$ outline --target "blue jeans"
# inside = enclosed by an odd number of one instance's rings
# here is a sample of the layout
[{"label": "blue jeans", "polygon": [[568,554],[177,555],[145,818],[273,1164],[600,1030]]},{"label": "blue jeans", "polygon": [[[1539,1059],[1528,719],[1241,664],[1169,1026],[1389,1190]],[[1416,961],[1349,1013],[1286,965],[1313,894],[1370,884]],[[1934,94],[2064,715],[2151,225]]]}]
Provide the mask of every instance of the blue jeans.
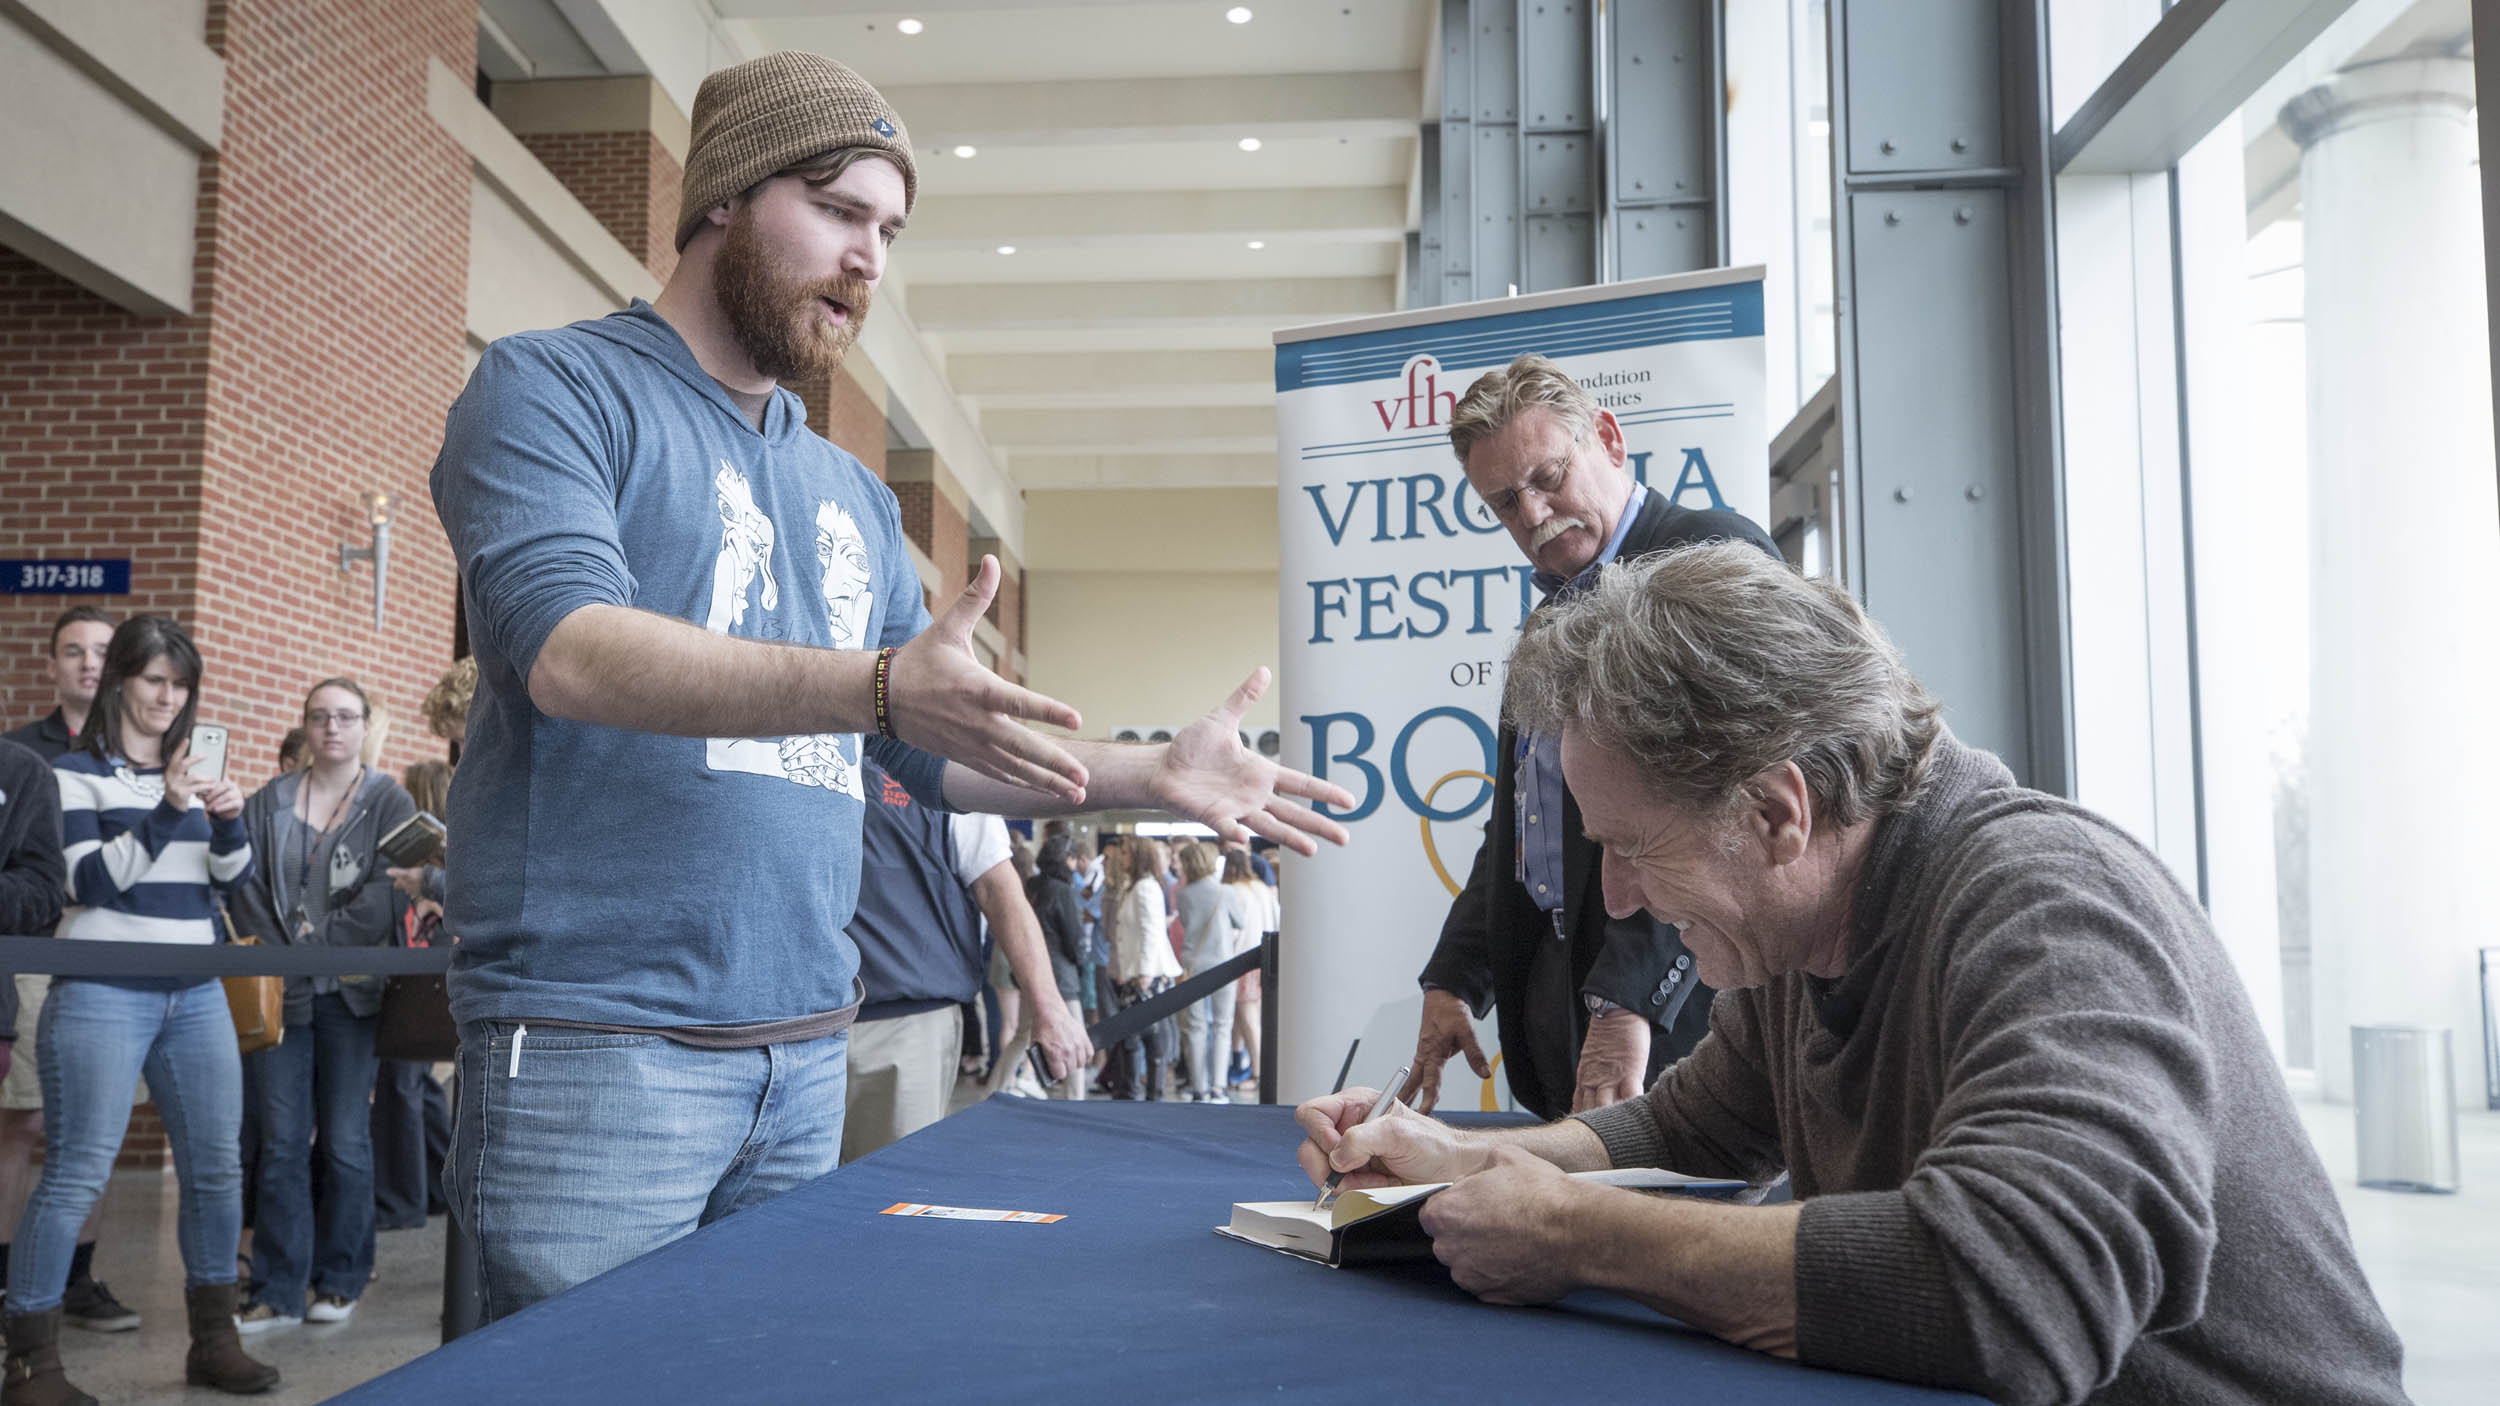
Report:
[{"label": "blue jeans", "polygon": [[[255,1067],[260,1144],[253,1257],[254,1299],[290,1316],[302,1316],[308,1292],[357,1299],[372,1274],[374,1204],[369,1106],[376,1072],[375,1018],[355,1016],[338,994],[316,995],[309,1025],[288,1026],[281,1044],[248,1056]],[[319,1207],[314,1204],[311,1170],[316,1128],[325,1181]]]},{"label": "blue jeans", "polygon": [[527,1027],[514,1061],[515,1021],[480,1021],[461,1025],[453,1149],[444,1177],[452,1209],[476,1249],[484,1321],[497,1320],[721,1219],[830,1172],[838,1165],[847,1090],[848,1036],[742,1049],[697,1049],[654,1035],[619,1034],[542,1026]]},{"label": "blue jeans", "polygon": [[1184,1007],[1179,1016],[1192,1087],[1202,1098],[1219,1098],[1226,1091],[1237,988],[1229,983],[1214,994]]},{"label": "blue jeans", "polygon": [[[1117,1096],[1133,1100],[1161,1100],[1164,1077],[1174,1052],[1176,1036],[1172,1017],[1153,1022],[1127,1043],[1127,1089]],[[1140,1004],[1174,985],[1169,978],[1156,977],[1123,984],[1118,994],[1120,1010]]]},{"label": "blue jeans", "polygon": [[210,980],[176,992],[136,990],[101,982],[65,977],[55,979],[39,1019],[37,1039],[45,1113],[46,1159],[15,1236],[8,1264],[7,1301],[12,1314],[40,1313],[60,1305],[81,1223],[101,1195],[130,1121],[132,1089],[143,1072],[170,1143],[179,1186],[178,1237],[188,1288],[235,1282],[234,1250],[240,1233],[241,1185],[237,1132],[241,1120],[240,1063],[231,1014],[221,982]]}]

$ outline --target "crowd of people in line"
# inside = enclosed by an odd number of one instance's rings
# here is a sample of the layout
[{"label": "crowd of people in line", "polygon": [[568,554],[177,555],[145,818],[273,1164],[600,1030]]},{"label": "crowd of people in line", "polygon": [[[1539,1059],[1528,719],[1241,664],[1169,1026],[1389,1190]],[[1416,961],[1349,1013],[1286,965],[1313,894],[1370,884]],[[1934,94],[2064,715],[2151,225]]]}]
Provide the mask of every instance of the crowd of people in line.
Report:
[{"label": "crowd of people in line", "polygon": [[[267,1390],[277,1371],[243,1352],[239,1337],[297,1324],[347,1322],[373,1275],[377,1231],[418,1227],[445,1204],[438,1176],[451,1133],[447,1098],[428,1061],[376,1054],[383,980],[349,975],[286,979],[278,1042],[240,1054],[234,1016],[221,983],[134,972],[0,982],[0,1223],[15,1228],[0,1250],[13,1345],[64,1326],[128,1332],[142,1320],[92,1274],[96,1232],[133,1106],[152,1101],[172,1147],[193,1339],[188,1379],[232,1391]],[[0,740],[0,933],[194,945],[235,939],[341,948],[445,941],[443,862],[393,866],[382,842],[412,817],[447,815],[453,763],[422,759],[395,778],[377,765],[389,722],[354,678],[316,681],[281,744],[273,778],[247,795],[223,763],[195,775],[192,738],[201,703],[201,657],[182,626],[165,616],[113,617],[82,605],[55,620],[45,658],[55,708]],[[1249,1089],[1260,1055],[1256,972],[1109,1049],[1072,1059],[1027,1059],[1059,1012],[1079,1029],[1222,964],[1277,928],[1276,868],[1249,845],[1104,832],[1085,845],[1066,819],[1047,821],[1037,849],[986,814],[898,821],[909,796],[870,764],[889,801],[872,815],[870,850],[904,869],[854,919],[868,999],[853,1030],[845,1161],[943,1117],[970,1079],[979,1093],[1221,1102]],[[463,659],[424,700],[428,728],[456,745],[477,683],[474,662]],[[936,1005],[950,1043],[934,1060],[872,1037]],[[1044,937],[1047,962],[1021,972],[1007,935],[1031,925]],[[950,870],[965,902],[895,907],[896,896],[944,888]]]},{"label": "crowd of people in line", "polygon": [[[227,993],[220,981],[150,974],[143,960],[122,971],[0,982],[0,1226],[12,1349],[55,1341],[63,1323],[105,1332],[135,1330],[142,1320],[92,1274],[97,1221],[136,1104],[152,1103],[173,1155],[190,1333],[187,1380],[237,1393],[268,1390],[279,1374],[243,1351],[240,1336],[294,1323],[348,1321],[372,1276],[378,1230],[418,1227],[443,1204],[436,1177],[449,1141],[448,1103],[427,1062],[376,1056],[379,977],[292,977],[283,982],[283,1032],[273,1044],[243,1054]],[[161,615],[114,618],[82,605],[55,620],[46,656],[56,708],[0,740],[0,933],[118,943],[210,944],[233,939],[339,947],[429,944],[439,936],[445,881],[439,864],[393,867],[381,841],[414,815],[445,810],[451,765],[421,760],[396,779],[376,765],[388,726],[358,681],[338,676],[314,683],[280,749],[275,777],[246,796],[227,759],[192,756],[203,690],[200,654],[181,624]],[[426,698],[423,714],[438,737],[459,736],[475,672],[456,668]]]},{"label": "crowd of people in line", "polygon": [[[1213,969],[1255,945],[1281,922],[1276,867],[1257,846],[1225,846],[1206,839],[1102,833],[1093,852],[1083,853],[1063,821],[1050,821],[1037,854],[1018,846],[1013,861],[1029,877],[1028,895],[1048,932],[1053,888],[1064,888],[1071,904],[1077,1013],[1089,1025]],[[968,1041],[963,1073],[988,1085],[1037,1096],[1224,1102],[1253,1093],[1260,1050],[1261,993],[1258,972],[1248,973],[1090,1061],[1087,1080],[1065,1087],[1045,1086],[1019,1054],[1030,1037],[1020,991],[1002,958],[993,957],[986,1002]],[[1005,1040],[981,1044],[980,1035],[1011,1032]]]}]

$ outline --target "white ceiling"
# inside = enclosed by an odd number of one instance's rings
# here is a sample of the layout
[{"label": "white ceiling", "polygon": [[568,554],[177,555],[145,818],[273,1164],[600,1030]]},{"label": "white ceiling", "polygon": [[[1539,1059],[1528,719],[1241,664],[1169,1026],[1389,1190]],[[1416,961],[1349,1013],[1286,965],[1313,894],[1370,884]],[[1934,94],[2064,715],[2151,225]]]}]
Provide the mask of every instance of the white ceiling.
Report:
[{"label": "white ceiling", "polygon": [[[891,265],[904,302],[1015,483],[1024,489],[1200,487],[1275,481],[1270,334],[1278,328],[1392,309],[1413,193],[1431,0],[1248,0],[1252,21],[1228,23],[1230,3],[928,0],[911,9],[847,0],[713,0],[755,50],[809,48],[855,67],[893,100],[921,157],[921,199]],[[908,15],[925,27],[907,37],[894,24]]]},{"label": "white ceiling", "polygon": [[[879,84],[1010,82],[1113,78],[1420,70],[1429,26],[1428,6],[1415,0],[1260,0],[1248,25],[1228,23],[1229,0],[1159,0],[1155,3],[1089,3],[1085,1],[927,0],[908,8],[846,0],[716,0],[713,7],[724,20],[746,21],[767,48],[811,48],[849,64]],[[906,37],[894,24],[907,16],[922,20],[924,32]]]}]

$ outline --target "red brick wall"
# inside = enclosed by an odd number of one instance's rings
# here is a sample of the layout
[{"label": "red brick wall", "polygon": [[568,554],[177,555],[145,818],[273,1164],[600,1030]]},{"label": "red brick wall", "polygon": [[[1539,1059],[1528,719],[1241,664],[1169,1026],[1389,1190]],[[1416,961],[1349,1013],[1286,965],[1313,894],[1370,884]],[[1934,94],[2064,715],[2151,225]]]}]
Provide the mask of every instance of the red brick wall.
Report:
[{"label": "red brick wall", "polygon": [[969,581],[968,525],[964,516],[932,483],[922,481],[892,484],[898,500],[905,535],[928,555],[938,571],[940,584],[936,597],[948,601]]},{"label": "red brick wall", "polygon": [[[235,774],[248,785],[265,779],[309,682],[328,673],[353,674],[399,722],[384,762],[394,768],[442,749],[423,735],[415,705],[450,659],[453,568],[424,484],[448,405],[462,378],[470,161],[425,112],[428,59],[473,73],[475,0],[211,0],[206,38],[228,63],[221,151],[203,161],[194,317],[134,318],[13,255],[0,256],[0,538],[0,555],[132,556],[135,595],[96,601],[113,611],[166,610],[188,623],[204,654],[203,716],[235,727]],[[39,660],[58,598],[0,597],[0,687],[12,721],[50,703]],[[373,626],[371,567],[340,573],[336,547],[367,538],[354,496],[373,487],[398,492],[385,628]]]},{"label": "red brick wall", "polygon": [[941,493],[933,496],[931,512],[931,540],[925,548],[937,570],[943,594],[949,597],[963,588],[970,576],[968,553],[969,531],[964,514]]},{"label": "red brick wall", "polygon": [[594,217],[664,284],[678,260],[673,234],[682,190],[682,168],[668,148],[650,131],[591,133],[527,133],[519,138]]},{"label": "red brick wall", "polygon": [[894,483],[890,485],[897,498],[901,525],[907,538],[925,553],[931,552],[932,534],[932,505],[939,500],[934,485],[926,481]]},{"label": "red brick wall", "polygon": [[199,520],[199,461],[206,417],[208,329],[197,317],[148,318],[130,314],[15,253],[0,248],[0,505],[0,557],[131,558],[134,595],[108,598],[0,595],[0,726],[14,727],[55,705],[44,658],[50,623],[70,603],[93,603],[116,613],[150,611],[189,617],[193,600]]},{"label": "red brick wall", "polygon": [[[429,59],[465,78],[474,72],[476,10],[471,0],[225,0],[210,7],[227,66],[226,117],[214,174],[216,225],[208,232],[210,361],[198,614],[212,713],[237,727],[236,752],[248,778],[262,777],[310,682],[331,672],[354,675],[397,721],[383,762],[394,770],[443,749],[425,734],[415,707],[451,659],[453,564],[426,487],[447,407],[463,382],[470,158],[425,112]],[[341,573],[336,548],[370,537],[354,499],[373,487],[398,493],[384,627],[374,626],[371,567]]]},{"label": "red brick wall", "polygon": [[866,467],[883,479],[887,471],[885,412],[846,371],[837,370],[821,381],[792,383],[792,389],[799,393],[806,405],[808,425],[821,436],[859,458]]}]

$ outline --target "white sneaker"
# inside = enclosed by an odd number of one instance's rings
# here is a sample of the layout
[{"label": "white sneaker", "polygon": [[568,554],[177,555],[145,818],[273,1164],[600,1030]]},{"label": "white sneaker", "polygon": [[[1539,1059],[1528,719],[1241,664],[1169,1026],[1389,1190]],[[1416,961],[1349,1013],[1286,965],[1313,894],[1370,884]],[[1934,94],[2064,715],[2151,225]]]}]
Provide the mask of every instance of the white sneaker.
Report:
[{"label": "white sneaker", "polygon": [[332,1323],[345,1322],[353,1315],[357,1301],[334,1295],[316,1295],[309,1303],[305,1316],[306,1321],[318,1323]]},{"label": "white sneaker", "polygon": [[240,1334],[251,1335],[275,1328],[301,1325],[302,1317],[282,1314],[267,1303],[254,1302],[235,1315],[235,1322]]}]

